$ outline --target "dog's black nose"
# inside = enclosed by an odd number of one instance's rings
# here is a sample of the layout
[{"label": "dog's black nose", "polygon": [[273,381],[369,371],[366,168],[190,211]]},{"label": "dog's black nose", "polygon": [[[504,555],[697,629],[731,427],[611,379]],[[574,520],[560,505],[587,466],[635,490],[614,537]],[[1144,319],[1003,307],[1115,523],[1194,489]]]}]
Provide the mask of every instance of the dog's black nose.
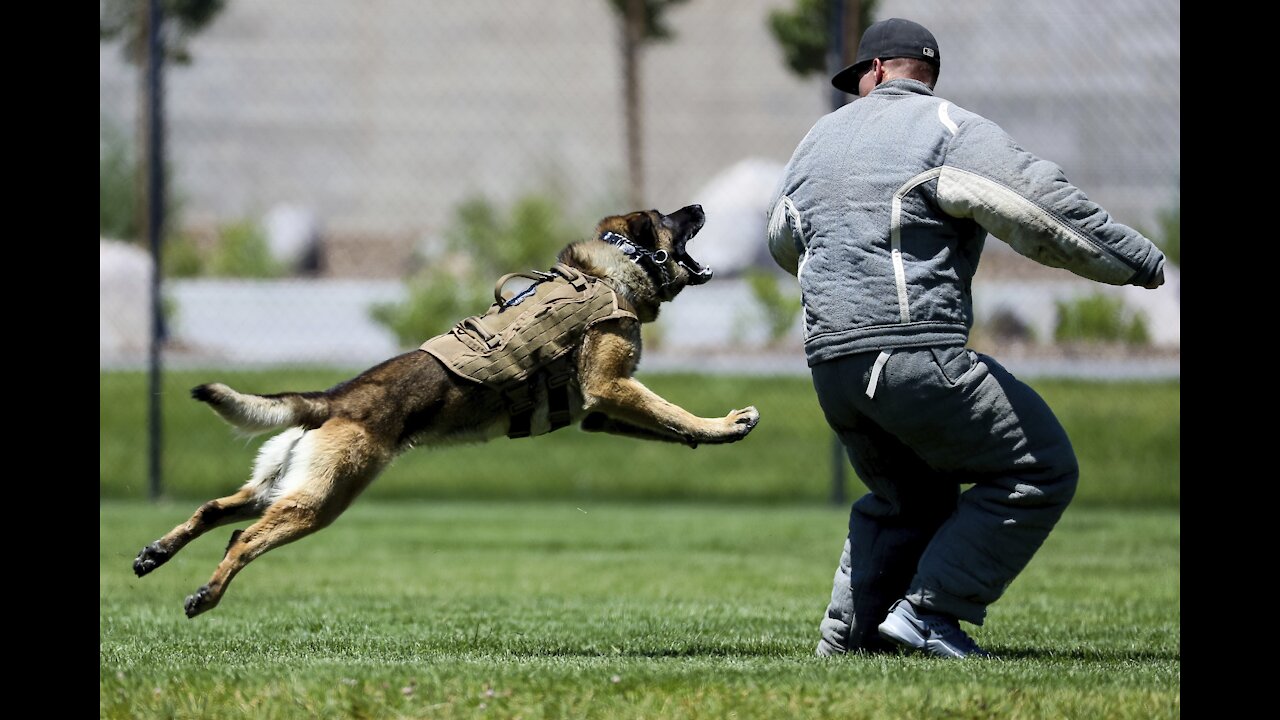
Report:
[{"label": "dog's black nose", "polygon": [[689,217],[699,223],[705,220],[705,212],[700,204],[692,204],[687,206],[686,206],[676,213],[676,214]]}]

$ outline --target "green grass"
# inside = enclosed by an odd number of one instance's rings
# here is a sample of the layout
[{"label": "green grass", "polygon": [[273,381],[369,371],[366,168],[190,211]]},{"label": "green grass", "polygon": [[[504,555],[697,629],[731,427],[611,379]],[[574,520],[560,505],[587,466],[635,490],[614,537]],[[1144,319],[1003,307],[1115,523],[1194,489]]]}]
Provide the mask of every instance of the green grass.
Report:
[{"label": "green grass", "polygon": [[[819,502],[830,495],[833,441],[807,377],[750,377],[644,374],[640,378],[656,392],[702,416],[718,416],[752,403],[763,415],[759,427],[740,444],[690,448],[566,430],[530,440],[499,439],[489,444],[414,451],[403,456],[367,491],[370,498],[623,500],[628,501],[710,500],[740,503]],[[1177,507],[1180,500],[1180,383],[1152,382],[1032,381],[1056,412],[1073,439],[1083,472],[1075,504]],[[224,381],[245,392],[325,389],[353,374],[334,370],[276,370],[257,372],[168,372],[163,384],[163,478],[168,497],[200,500],[228,494],[247,479],[256,451],[265,438],[242,439],[204,406],[190,399],[189,388],[204,381]],[[100,375],[100,493],[102,498],[144,498],[147,490],[146,378],[144,373],[105,372]],[[851,497],[864,490],[850,469]]]},{"label": "green grass", "polygon": [[1179,511],[1071,507],[1032,563],[971,634],[1000,659],[957,662],[899,655],[816,659],[812,653],[844,532],[845,507],[561,502],[381,502],[365,498],[327,530],[261,557],[238,576],[220,607],[191,621],[182,615],[181,600],[210,576],[232,528],[217,529],[145,579],[135,579],[129,567],[136,550],[188,516],[190,505],[105,501],[100,508],[100,715],[105,718],[746,718],[1175,718],[1180,716]]}]

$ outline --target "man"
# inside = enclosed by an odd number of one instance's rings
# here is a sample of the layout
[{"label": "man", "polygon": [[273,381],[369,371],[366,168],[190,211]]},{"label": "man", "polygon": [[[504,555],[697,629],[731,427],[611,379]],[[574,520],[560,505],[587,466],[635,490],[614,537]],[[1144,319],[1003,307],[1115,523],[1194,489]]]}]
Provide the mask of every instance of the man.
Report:
[{"label": "man", "polygon": [[770,214],[768,244],[775,261],[798,277],[804,300],[805,349],[820,406],[870,493],[853,503],[847,536],[817,654],[904,649],[953,658],[987,655],[960,627],[959,621],[982,625],[989,605],[998,599],[1042,544],[1075,493],[1079,470],[1069,438],[1044,400],[990,357],[965,348],[973,319],[971,282],[988,232],[1028,257],[1102,283],[1156,288],[1163,283],[1164,256],[1149,239],[1113,219],[1067,180],[1059,168],[1024,151],[995,123],[933,95],[942,57],[933,35],[918,23],[896,18],[870,25],[862,37],[855,63],[833,76],[832,85],[861,98],[819,120],[799,145],[783,174]]}]

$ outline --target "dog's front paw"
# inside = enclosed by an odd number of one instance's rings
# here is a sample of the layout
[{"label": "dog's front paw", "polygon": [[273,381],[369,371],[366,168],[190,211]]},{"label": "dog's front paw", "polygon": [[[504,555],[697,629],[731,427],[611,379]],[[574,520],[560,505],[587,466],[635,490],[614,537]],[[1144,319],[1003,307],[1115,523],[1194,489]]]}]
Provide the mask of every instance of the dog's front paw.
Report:
[{"label": "dog's front paw", "polygon": [[721,420],[721,428],[718,432],[717,437],[708,441],[721,444],[736,442],[747,436],[759,421],[759,412],[753,405],[743,409],[732,411]]},{"label": "dog's front paw", "polygon": [[753,406],[748,406],[747,408],[732,411],[727,417],[736,426],[741,438],[744,437],[758,424],[760,417],[759,411]]}]

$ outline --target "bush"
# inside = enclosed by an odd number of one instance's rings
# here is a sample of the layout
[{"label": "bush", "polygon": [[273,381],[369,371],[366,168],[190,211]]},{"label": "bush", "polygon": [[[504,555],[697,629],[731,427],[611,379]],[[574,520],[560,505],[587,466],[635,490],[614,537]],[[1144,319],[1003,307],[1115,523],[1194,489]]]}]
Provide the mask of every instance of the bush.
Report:
[{"label": "bush", "polygon": [[505,214],[484,197],[475,197],[463,202],[456,208],[454,221],[445,231],[446,243],[451,251],[467,258],[472,268],[482,276],[493,276],[493,280],[504,273],[532,269],[546,269],[553,264],[560,249],[570,241],[575,233],[563,220],[566,215],[558,202],[547,196],[532,194],[519,198]]},{"label": "bush", "polygon": [[[139,225],[138,168],[139,159],[129,136],[102,118],[100,122],[100,236],[134,242],[142,241],[144,228]],[[167,238],[173,235],[173,229],[178,227],[181,208],[180,195],[173,185],[171,168],[165,166],[165,233]]]},{"label": "bush", "polygon": [[470,273],[461,279],[447,272],[433,270],[416,275],[409,283],[408,297],[404,302],[376,304],[370,310],[370,317],[393,332],[401,346],[410,347],[449,330],[452,326],[465,317],[482,313],[492,302],[492,297],[484,286],[473,280]]},{"label": "bush", "polygon": [[266,234],[262,227],[252,220],[244,219],[220,227],[213,236],[202,241],[190,233],[175,233],[166,240],[162,258],[165,276],[177,278],[205,277],[274,278],[289,275],[289,269],[272,256]]},{"label": "bush", "polygon": [[797,292],[783,292],[777,273],[751,268],[744,273],[754,298],[764,312],[768,332],[769,342],[773,344],[779,342],[794,327],[797,315],[802,310],[802,299]]},{"label": "bush", "polygon": [[549,196],[531,194],[518,199],[505,214],[484,197],[472,197],[456,207],[453,220],[444,232],[445,248],[440,257],[428,258],[421,270],[408,280],[408,297],[404,302],[379,304],[369,309],[372,319],[392,331],[403,346],[412,346],[446,331],[462,318],[484,312],[493,301],[492,286],[505,273],[529,270],[544,270],[552,266],[560,249],[573,239],[574,233],[563,219],[566,215],[558,202]]},{"label": "bush", "polygon": [[279,277],[286,274],[285,268],[272,257],[265,233],[259,225],[249,220],[243,220],[223,227],[217,244],[207,261],[207,274],[222,277],[268,278]]},{"label": "bush", "polygon": [[129,143],[122,133],[105,124],[100,125],[100,236],[124,240],[136,240],[141,236],[136,220],[135,206],[136,188],[136,163]]},{"label": "bush", "polygon": [[1128,313],[1121,299],[1101,294],[1095,294],[1078,300],[1056,302],[1057,318],[1054,333],[1054,341],[1063,342],[1081,341],[1088,342],[1120,342],[1131,345],[1148,345],[1151,339],[1145,316],[1140,313]]},{"label": "bush", "polygon": [[[267,278],[284,276],[288,270],[272,257],[264,230],[255,221],[243,220],[221,227],[217,244],[210,251],[202,251],[193,238],[179,231],[182,202],[170,178],[173,174],[166,166],[165,175],[166,205],[164,223],[164,245],[161,252],[164,274],[168,277],[188,277],[207,276]],[[128,136],[104,120],[100,124],[100,236],[138,243],[144,240],[138,212],[138,159]]]},{"label": "bush", "polygon": [[1180,267],[1180,203],[1175,206],[1160,213],[1158,217],[1162,238],[1159,243],[1169,262]]},{"label": "bush", "polygon": [[206,273],[207,262],[203,254],[197,246],[193,238],[185,234],[178,234],[166,243],[162,255],[162,261],[165,277],[176,278],[198,277]]}]

